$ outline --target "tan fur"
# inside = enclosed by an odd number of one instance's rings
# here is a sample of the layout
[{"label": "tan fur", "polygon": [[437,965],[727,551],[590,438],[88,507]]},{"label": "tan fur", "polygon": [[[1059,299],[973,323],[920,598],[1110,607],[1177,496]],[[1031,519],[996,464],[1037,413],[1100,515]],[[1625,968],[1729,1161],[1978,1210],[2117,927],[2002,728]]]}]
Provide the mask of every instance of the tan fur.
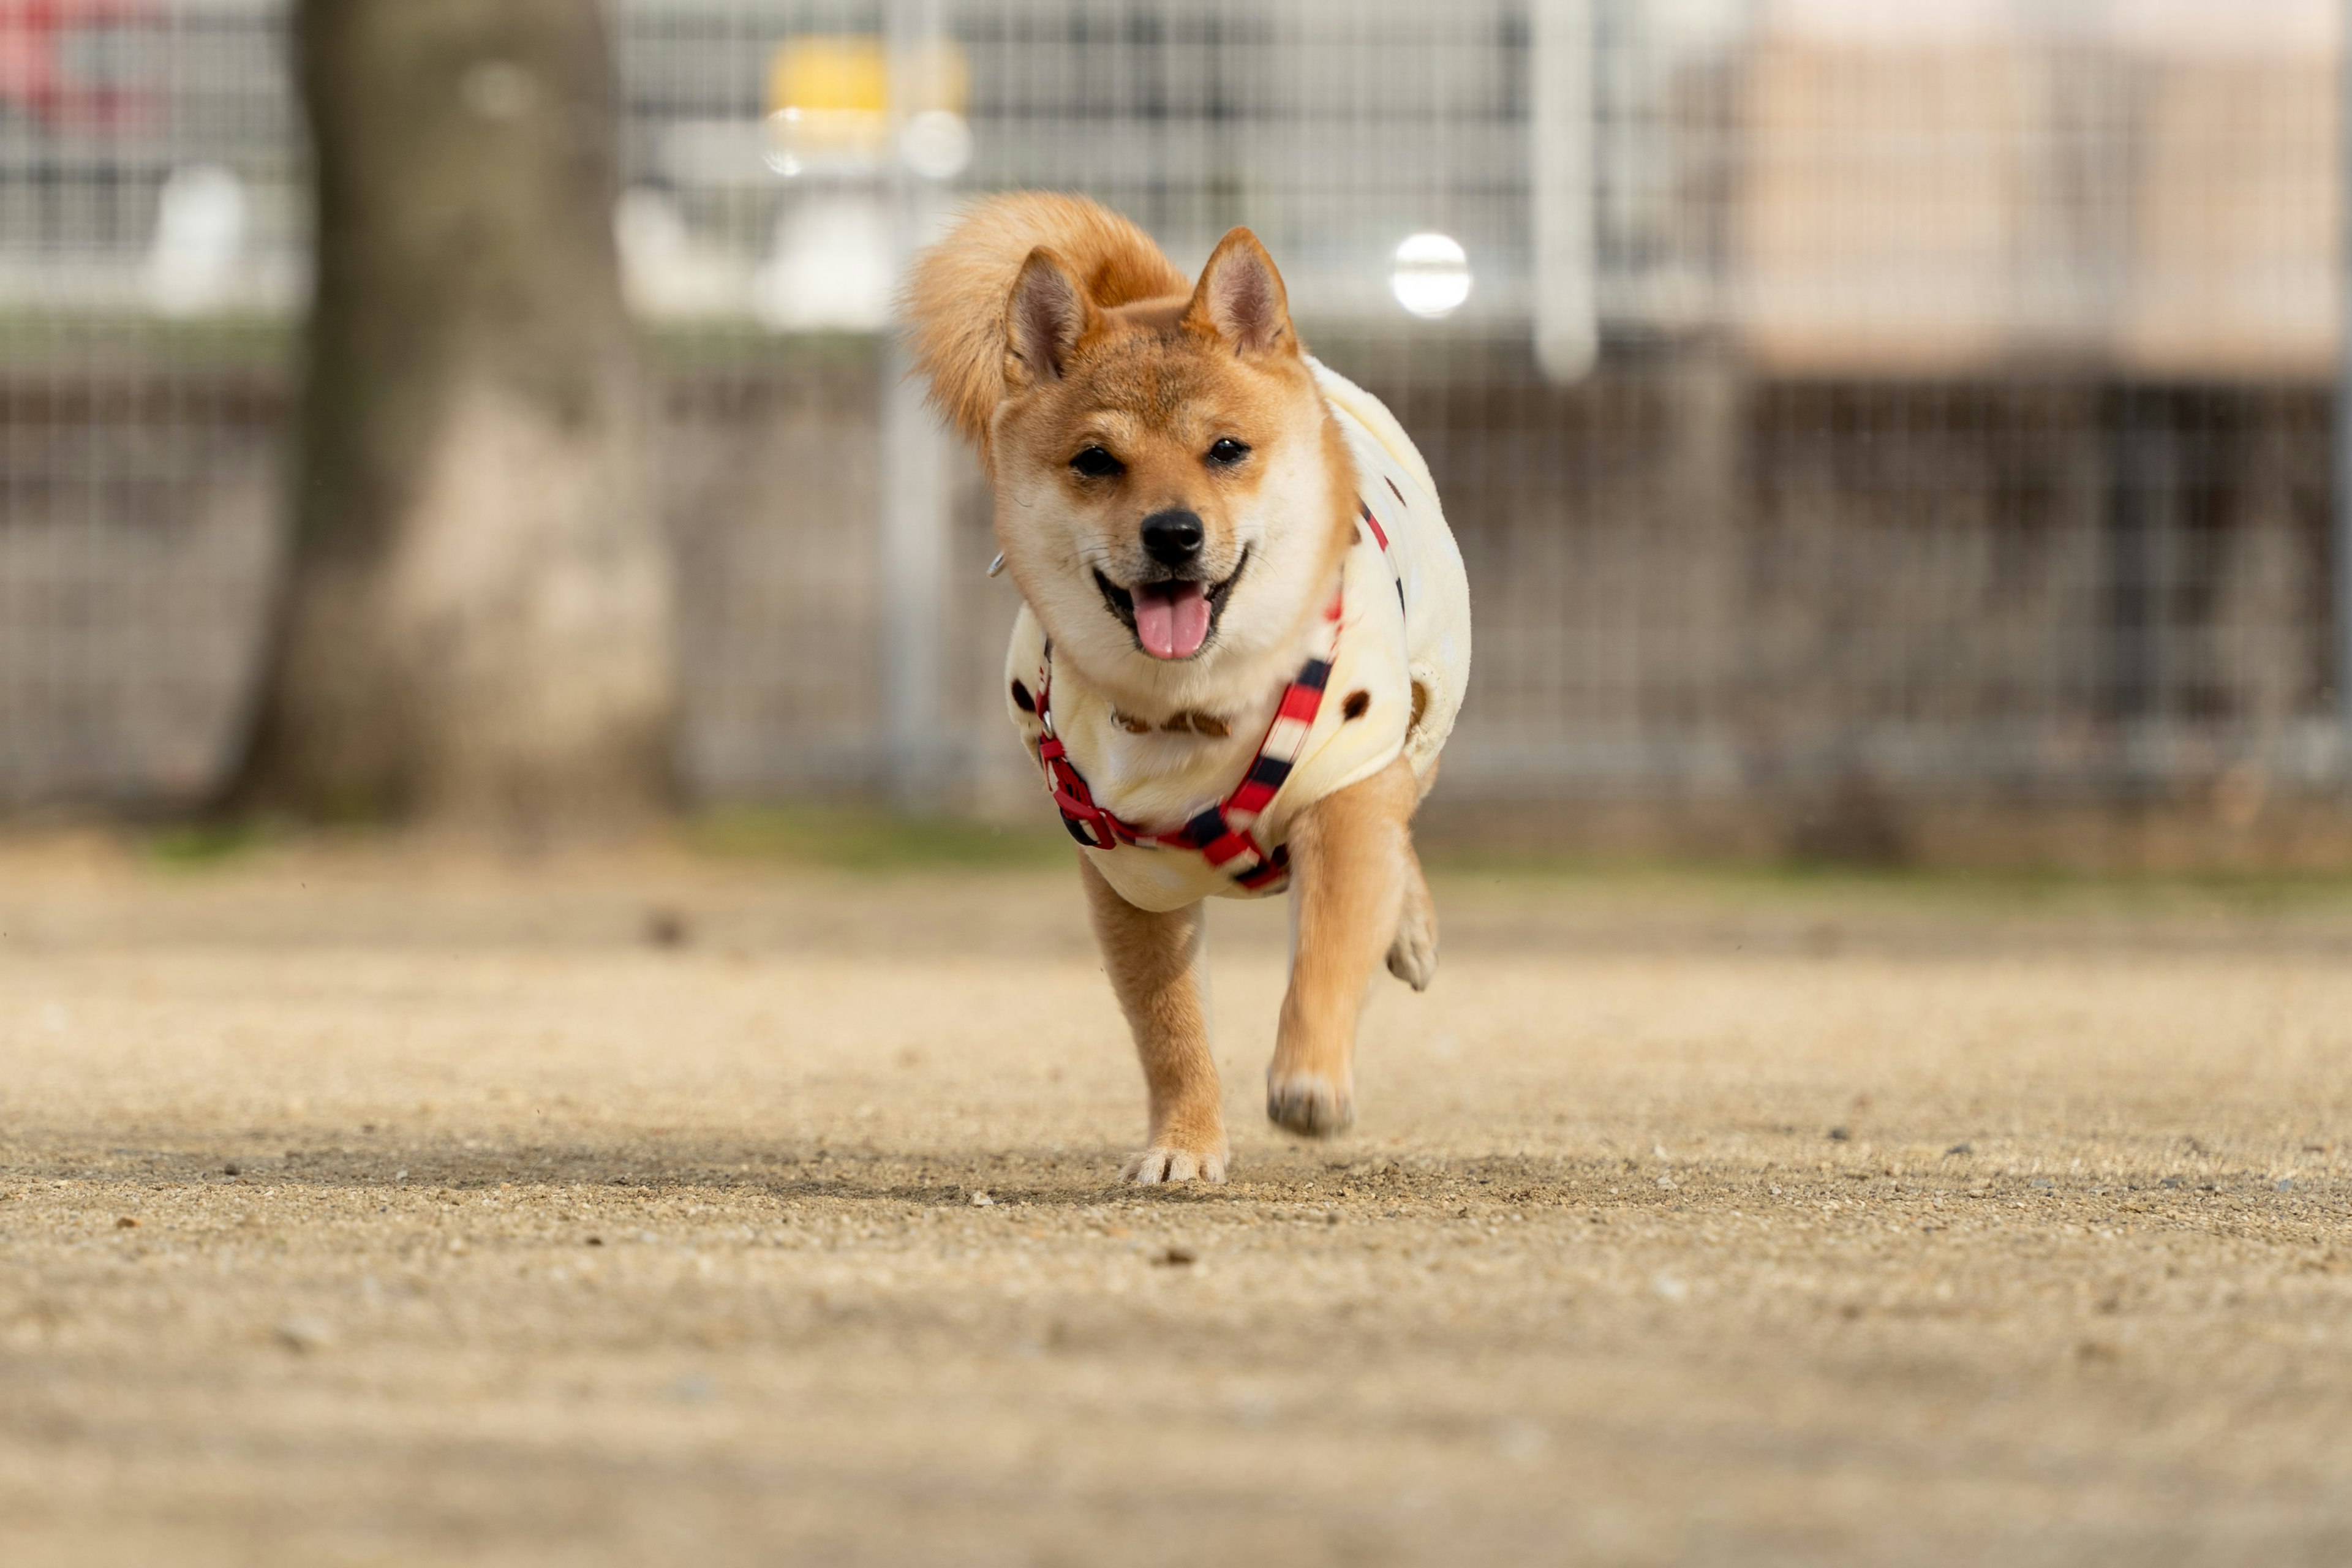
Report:
[{"label": "tan fur", "polygon": [[[997,533],[1010,573],[1064,660],[1111,700],[1126,731],[1188,737],[1181,743],[1230,750],[1243,768],[1285,682],[1300,664],[1355,535],[1353,463],[1298,344],[1278,269],[1247,229],[1228,233],[1192,287],[1133,224],[1076,197],[1024,194],[983,201],[916,265],[904,301],[916,361],[938,407],[979,450],[997,495]],[[1418,990],[1435,967],[1435,921],[1408,831],[1423,787],[1402,757],[1378,774],[1303,809],[1290,831],[1297,942],[1268,1083],[1268,1115],[1295,1132],[1328,1136],[1352,1121],[1352,1045],[1367,982],[1381,961]],[[1150,1100],[1150,1144],[1124,1170],[1133,1181],[1223,1180],[1227,1150],[1204,1004],[1202,910],[1150,914],[1127,903],[1080,854],[1093,925],[1144,1068]],[[1139,535],[1142,518],[1173,507],[1200,516],[1203,580],[1233,585],[1212,641],[1189,660],[1150,660],[1103,605],[1095,574],[1124,589],[1152,577]],[[1119,459],[1116,475],[1084,475],[1071,459],[1092,445]],[[1237,465],[1205,460],[1220,438],[1249,448]]]},{"label": "tan fur", "polygon": [[929,380],[932,399],[956,429],[985,452],[990,421],[1005,393],[1006,310],[1015,278],[1032,252],[1043,247],[1059,256],[1101,307],[1188,291],[1188,283],[1150,238],[1128,220],[1082,198],[1043,193],[1024,193],[993,197],[971,208],[948,241],[926,251],[913,269],[902,300],[918,371]]},{"label": "tan fur", "polygon": [[1165,914],[1137,910],[1115,891],[1083,855],[1079,862],[1094,928],[1115,993],[1129,1021],[1145,1075],[1149,1099],[1149,1146],[1129,1161],[1122,1176],[1148,1183],[1192,1178],[1222,1182],[1227,1155],[1217,1070],[1209,1047],[1204,975],[1205,919],[1201,905]]},{"label": "tan fur", "polygon": [[1303,810],[1291,830],[1289,844],[1297,902],[1293,966],[1267,1080],[1267,1115],[1282,1126],[1307,1135],[1330,1135],[1345,1130],[1354,1120],[1352,1058],[1359,1016],[1369,981],[1383,956],[1402,944],[1401,921],[1410,888],[1417,900],[1416,917],[1429,919],[1427,893],[1411,842],[1408,825],[1419,795],[1418,780],[1402,755],[1381,772]]}]

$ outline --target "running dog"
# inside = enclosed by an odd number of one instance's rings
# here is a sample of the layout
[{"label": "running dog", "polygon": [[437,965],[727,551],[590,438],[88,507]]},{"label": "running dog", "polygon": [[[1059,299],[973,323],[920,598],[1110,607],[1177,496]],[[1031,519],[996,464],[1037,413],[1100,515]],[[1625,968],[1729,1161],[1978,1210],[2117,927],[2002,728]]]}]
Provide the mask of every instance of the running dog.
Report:
[{"label": "running dog", "polygon": [[1122,1170],[1135,1183],[1224,1179],[1229,1152],[1205,1012],[1203,899],[1292,893],[1293,960],[1267,1082],[1267,1114],[1294,1133],[1332,1136],[1353,1121],[1352,1058],[1360,1012],[1376,963],[1421,990],[1436,970],[1436,921],[1409,830],[1454,721],[1470,665],[1467,580],[1425,464],[1388,409],[1304,352],[1275,262],[1247,228],[1227,233],[1192,285],[1129,221],[1079,197],[1025,193],[982,201],[915,264],[903,304],[915,358],[937,407],[976,448],[994,493],[996,539],[1023,601],[1003,687],[1010,713],[1076,841],[1096,937],[1139,1054],[1149,1091],[1149,1142]]}]

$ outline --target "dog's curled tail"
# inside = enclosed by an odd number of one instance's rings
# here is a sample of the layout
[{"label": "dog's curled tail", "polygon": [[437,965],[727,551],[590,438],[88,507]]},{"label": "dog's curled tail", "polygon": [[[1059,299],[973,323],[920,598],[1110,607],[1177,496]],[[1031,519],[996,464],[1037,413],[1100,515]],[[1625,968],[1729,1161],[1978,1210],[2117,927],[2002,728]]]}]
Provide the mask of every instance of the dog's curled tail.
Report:
[{"label": "dog's curled tail", "polygon": [[1027,258],[1040,247],[1054,252],[1100,308],[1190,291],[1191,285],[1147,235],[1130,221],[1086,198],[1045,193],[1022,193],[990,197],[969,208],[949,234],[917,258],[900,302],[917,369],[929,380],[930,399],[960,433],[985,453],[991,421],[1004,395],[1010,295]]}]

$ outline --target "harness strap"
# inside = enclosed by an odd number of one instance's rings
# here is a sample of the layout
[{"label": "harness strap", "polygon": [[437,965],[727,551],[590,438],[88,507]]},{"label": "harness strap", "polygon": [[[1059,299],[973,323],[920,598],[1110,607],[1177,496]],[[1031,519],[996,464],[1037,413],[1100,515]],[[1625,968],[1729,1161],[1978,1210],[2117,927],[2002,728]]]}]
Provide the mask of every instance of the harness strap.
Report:
[{"label": "harness strap", "polygon": [[[1322,656],[1310,658],[1286,687],[1268,728],[1236,787],[1223,800],[1201,811],[1173,831],[1157,832],[1130,824],[1099,805],[1055,731],[1050,710],[1052,652],[1050,638],[1044,645],[1036,697],[1036,714],[1044,731],[1037,752],[1048,790],[1072,838],[1083,847],[1108,850],[1122,845],[1194,851],[1246,891],[1271,891],[1286,883],[1290,868],[1286,845],[1267,850],[1252,830],[1289,776],[1316,721],[1336,658],[1344,605],[1337,593],[1325,613],[1326,642]],[[1360,514],[1390,565],[1402,607],[1403,589],[1384,530],[1360,498]]]},{"label": "harness strap", "polygon": [[[1388,535],[1367,502],[1360,497],[1359,505],[1360,517],[1382,552],[1383,558],[1390,567],[1396,590],[1401,610],[1406,610],[1406,597],[1401,572],[1391,549]],[[1395,488],[1391,482],[1391,489],[1393,493]]]}]

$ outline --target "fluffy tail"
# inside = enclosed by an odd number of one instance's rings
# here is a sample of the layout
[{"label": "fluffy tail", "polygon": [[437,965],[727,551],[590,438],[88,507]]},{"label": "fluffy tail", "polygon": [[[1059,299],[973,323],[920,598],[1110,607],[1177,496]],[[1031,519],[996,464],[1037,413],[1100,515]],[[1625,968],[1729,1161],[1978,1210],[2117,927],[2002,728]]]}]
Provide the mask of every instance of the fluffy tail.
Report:
[{"label": "fluffy tail", "polygon": [[930,400],[963,436],[984,452],[993,411],[1006,395],[1004,363],[1008,347],[1008,305],[1013,285],[1032,251],[1043,247],[1055,253],[1102,308],[1189,291],[1192,286],[1139,226],[1087,199],[1063,195],[1024,193],[993,196],[971,207],[949,235],[917,258],[900,303],[917,367],[929,380]]}]

